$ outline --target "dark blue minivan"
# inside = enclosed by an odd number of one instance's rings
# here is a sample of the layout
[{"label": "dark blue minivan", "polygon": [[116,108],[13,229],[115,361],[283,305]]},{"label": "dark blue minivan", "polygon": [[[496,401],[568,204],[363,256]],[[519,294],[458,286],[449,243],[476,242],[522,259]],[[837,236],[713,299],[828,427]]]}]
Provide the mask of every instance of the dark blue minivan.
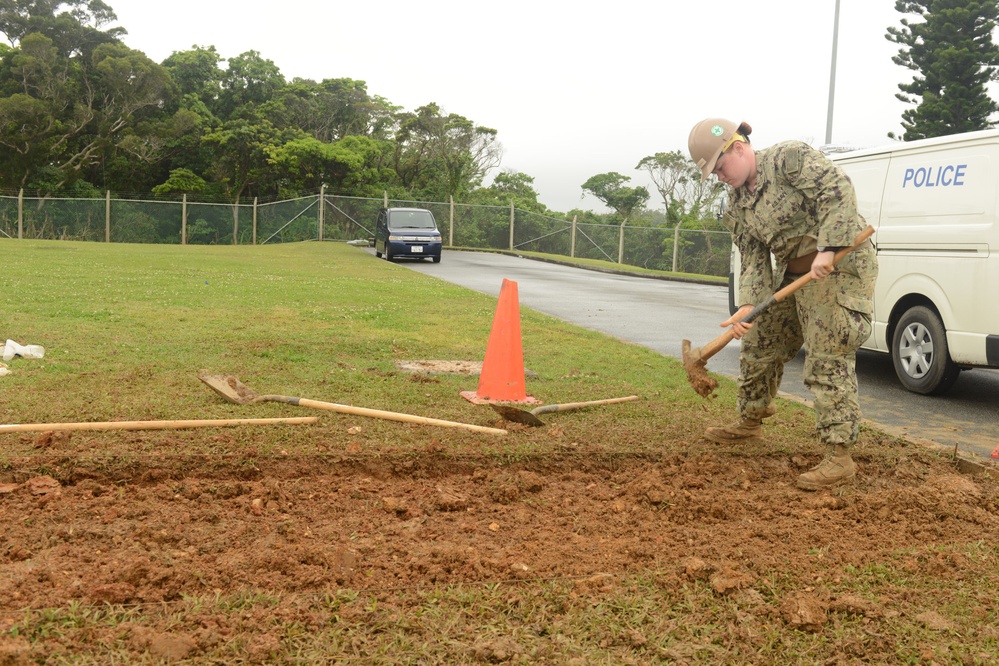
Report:
[{"label": "dark blue minivan", "polygon": [[430,210],[415,208],[382,208],[379,212],[375,233],[375,253],[377,257],[391,261],[398,258],[431,258],[435,264],[441,261],[442,237]]}]

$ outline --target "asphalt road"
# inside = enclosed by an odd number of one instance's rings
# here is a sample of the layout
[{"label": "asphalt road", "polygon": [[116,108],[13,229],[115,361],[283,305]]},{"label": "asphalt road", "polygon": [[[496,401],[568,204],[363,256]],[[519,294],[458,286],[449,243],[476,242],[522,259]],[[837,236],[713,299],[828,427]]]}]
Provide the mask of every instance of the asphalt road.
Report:
[{"label": "asphalt road", "polygon": [[[725,331],[718,324],[728,317],[727,287],[600,272],[504,254],[446,251],[439,265],[426,261],[401,261],[397,264],[496,297],[504,278],[518,282],[519,304],[565,321],[648,347],[654,351],[681,359],[681,340],[690,340],[694,347],[704,345]],[[857,354],[861,404],[864,416],[890,432],[960,450],[965,455],[988,459],[999,443],[999,371],[978,369],[963,372],[953,388],[943,396],[928,397],[908,392],[898,382],[889,356],[862,350]],[[812,396],[801,380],[803,353],[786,367],[781,391],[805,401]],[[738,375],[738,342],[733,342],[709,360],[709,371],[734,377]]]}]

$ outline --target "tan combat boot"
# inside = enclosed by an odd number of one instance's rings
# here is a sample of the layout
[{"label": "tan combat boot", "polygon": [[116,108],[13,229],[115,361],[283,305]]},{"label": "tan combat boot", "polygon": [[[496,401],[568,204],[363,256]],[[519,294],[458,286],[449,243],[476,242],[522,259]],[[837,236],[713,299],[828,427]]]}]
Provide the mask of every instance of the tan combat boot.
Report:
[{"label": "tan combat boot", "polygon": [[762,421],[758,419],[745,418],[731,424],[717,427],[708,427],[704,434],[705,438],[713,442],[723,444],[738,442],[759,441],[762,435]]},{"label": "tan combat boot", "polygon": [[825,458],[815,467],[799,476],[797,480],[797,486],[802,489],[811,491],[833,487],[853,480],[856,474],[856,465],[852,459],[848,448],[841,445],[832,445],[829,449]]},{"label": "tan combat boot", "polygon": [[[713,442],[723,444],[739,442],[759,441],[762,437],[762,419],[744,418],[736,422],[725,426],[707,428],[704,434],[705,438]],[[764,418],[774,415],[776,411],[776,405],[772,403],[766,409]]]}]

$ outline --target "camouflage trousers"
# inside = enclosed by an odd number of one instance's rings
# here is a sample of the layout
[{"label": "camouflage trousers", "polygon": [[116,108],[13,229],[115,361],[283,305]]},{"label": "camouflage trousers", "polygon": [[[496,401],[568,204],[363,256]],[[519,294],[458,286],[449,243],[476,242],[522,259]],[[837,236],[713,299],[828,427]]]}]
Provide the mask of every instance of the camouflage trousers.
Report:
[{"label": "camouflage trousers", "polygon": [[[737,408],[743,418],[763,419],[766,415],[766,409],[777,395],[786,363],[795,357],[801,348],[805,349],[803,381],[813,394],[817,430],[821,441],[827,444],[854,445],[859,435],[861,415],[855,366],[856,351],[871,334],[872,299],[877,270],[875,249],[867,243],[838,262],[835,272],[820,280],[814,280],[780,303],[776,303],[760,316],[742,340]],[[783,287],[797,277],[785,276]]]}]

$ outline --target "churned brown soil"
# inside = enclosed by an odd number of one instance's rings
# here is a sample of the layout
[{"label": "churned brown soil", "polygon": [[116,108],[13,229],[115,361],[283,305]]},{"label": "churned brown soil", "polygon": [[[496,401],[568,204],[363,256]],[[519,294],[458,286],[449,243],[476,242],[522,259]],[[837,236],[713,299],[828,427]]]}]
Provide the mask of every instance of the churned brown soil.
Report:
[{"label": "churned brown soil", "polygon": [[[997,483],[992,473],[962,474],[947,456],[866,430],[856,454],[862,472],[854,485],[811,494],[794,488],[795,477],[819,460],[817,445],[794,449],[766,442],[746,449],[717,447],[696,437],[704,417],[694,414],[662,434],[662,447],[614,448],[629,437],[597,419],[588,431],[569,436],[554,417],[539,429],[491,420],[510,429],[509,439],[530,438],[536,450],[511,457],[495,453],[496,442],[487,436],[408,425],[336,420],[291,431],[295,447],[265,451],[242,440],[240,428],[214,432],[45,433],[4,436],[8,462],[0,475],[0,632],[13,626],[25,611],[76,604],[166,604],[190,597],[233,594],[247,589],[289,595],[346,590],[379,592],[489,582],[570,579],[599,592],[605,582],[654,570],[679,584],[706,580],[718,595],[744,595],[745,603],[778,615],[789,628],[819,631],[841,611],[877,619],[912,610],[904,586],[873,600],[833,592],[849,567],[862,568],[910,548],[914,555],[903,564],[914,574],[937,576],[943,587],[995,568],[996,562],[976,562],[954,550],[926,551],[927,544],[965,544],[994,539],[999,532]],[[131,647],[169,659],[195,657],[237,629],[205,626],[178,636],[130,627]],[[5,635],[0,662],[45,658],[45,639],[32,645]],[[762,592],[777,570],[792,593],[764,603]],[[424,444],[405,450],[391,443],[393,436]],[[788,421],[788,428],[807,429],[806,416]],[[980,600],[985,616],[995,599]]]}]

